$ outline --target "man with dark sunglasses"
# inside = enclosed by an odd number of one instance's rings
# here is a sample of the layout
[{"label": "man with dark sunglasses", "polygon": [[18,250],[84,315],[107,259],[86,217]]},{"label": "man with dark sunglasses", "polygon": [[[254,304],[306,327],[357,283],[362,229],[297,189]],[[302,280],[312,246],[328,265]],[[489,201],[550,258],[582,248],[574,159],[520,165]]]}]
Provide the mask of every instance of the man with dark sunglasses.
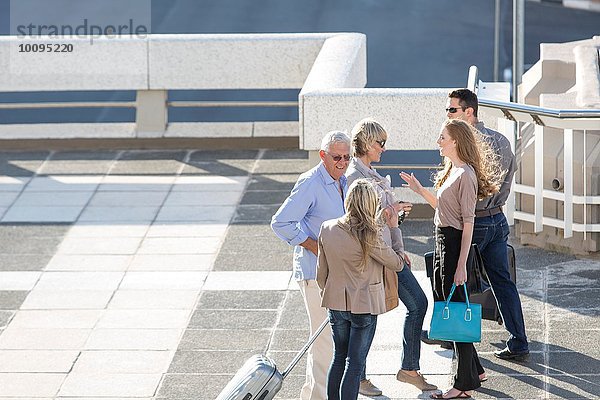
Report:
[{"label": "man with dark sunglasses", "polygon": [[[347,190],[347,180],[344,174],[349,165],[351,140],[345,132],[331,131],[323,138],[319,154],[321,161],[317,166],[300,175],[290,194],[272,218],[271,227],[278,237],[294,247],[293,267],[294,277],[299,285],[309,319],[311,336],[327,317],[327,310],[321,306],[320,290],[316,282],[316,272],[318,247],[317,240],[322,223],[326,220],[338,218],[345,214],[344,201]],[[333,356],[333,345],[331,329],[328,325],[308,350],[306,380],[300,395],[301,400],[325,400],[327,396],[326,391],[327,375]]]},{"label": "man with dark sunglasses", "polygon": [[509,335],[505,348],[494,353],[496,357],[506,360],[523,361],[528,359],[529,351],[521,303],[515,283],[510,278],[507,253],[507,242],[509,234],[509,227],[502,209],[509,195],[511,184],[516,167],[515,158],[508,140],[501,133],[485,127],[483,123],[478,120],[478,102],[477,95],[468,89],[458,89],[449,93],[446,109],[447,117],[451,119],[460,119],[466,121],[482,133],[491,146],[498,155],[501,166],[506,172],[503,182],[498,193],[485,199],[478,201],[476,208],[474,225],[473,242],[479,246],[487,273],[494,291],[504,323]]}]

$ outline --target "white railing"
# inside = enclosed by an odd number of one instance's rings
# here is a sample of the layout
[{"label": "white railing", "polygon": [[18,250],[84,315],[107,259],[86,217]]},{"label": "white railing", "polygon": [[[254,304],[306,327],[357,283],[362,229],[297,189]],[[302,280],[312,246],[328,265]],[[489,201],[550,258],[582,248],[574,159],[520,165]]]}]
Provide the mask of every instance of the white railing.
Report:
[{"label": "white railing", "polygon": [[[518,142],[517,147],[524,154],[526,146],[533,146],[533,171],[520,171],[524,173],[533,173],[533,184],[527,184],[523,182],[515,183],[513,193],[528,196],[533,199],[533,209],[527,211],[522,198],[521,206],[515,206],[512,218],[533,223],[535,234],[543,231],[544,225],[562,229],[564,238],[571,238],[574,232],[600,232],[600,223],[588,223],[587,205],[600,205],[600,192],[595,188],[595,193],[589,193],[588,183],[592,167],[598,167],[596,158],[600,151],[600,110],[590,109],[562,110],[512,103],[507,103],[480,99],[480,107],[489,115],[517,122],[518,132],[511,131],[508,123],[509,129],[503,133],[509,137],[513,135]],[[545,137],[548,133],[545,128],[557,128],[562,134],[562,172],[549,177],[544,164],[544,158],[549,156],[544,150]],[[552,200],[562,202],[562,217],[553,218],[544,214],[544,200]],[[577,171],[574,161],[576,145],[582,152],[576,155],[583,159]],[[588,154],[587,144],[589,136],[594,136],[595,148]],[[578,221],[573,220],[576,205],[582,207]],[[580,188],[580,193],[576,193],[575,188],[576,177]],[[582,137],[575,139],[575,132]],[[524,134],[528,131],[533,131],[532,135]],[[522,163],[519,168],[524,168]]]}]

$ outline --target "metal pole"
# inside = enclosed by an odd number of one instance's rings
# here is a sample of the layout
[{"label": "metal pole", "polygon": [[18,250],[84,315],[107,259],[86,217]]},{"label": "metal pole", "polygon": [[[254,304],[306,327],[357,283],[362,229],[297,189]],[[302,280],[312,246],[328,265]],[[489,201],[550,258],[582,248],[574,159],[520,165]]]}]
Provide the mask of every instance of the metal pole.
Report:
[{"label": "metal pole", "polygon": [[497,82],[499,81],[499,64],[500,42],[500,0],[495,0],[495,7],[494,30],[494,66],[493,64],[494,81]]},{"label": "metal pole", "polygon": [[524,66],[524,23],[525,5],[524,0],[513,0],[513,56],[512,91],[513,102],[518,102],[518,86],[521,82]]}]

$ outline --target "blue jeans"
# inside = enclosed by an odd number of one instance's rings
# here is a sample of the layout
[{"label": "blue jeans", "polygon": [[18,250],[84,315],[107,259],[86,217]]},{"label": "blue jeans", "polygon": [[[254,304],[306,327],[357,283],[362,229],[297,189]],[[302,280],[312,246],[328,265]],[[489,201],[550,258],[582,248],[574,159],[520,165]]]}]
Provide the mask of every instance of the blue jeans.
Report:
[{"label": "blue jeans", "polygon": [[420,369],[419,363],[421,346],[420,337],[423,323],[427,309],[428,303],[427,298],[413,274],[409,268],[405,266],[402,271],[398,272],[398,294],[400,301],[407,307],[407,312],[404,324],[402,363],[401,369],[406,370],[416,371]]},{"label": "blue jeans", "polygon": [[508,223],[503,212],[495,215],[475,218],[473,240],[479,247],[490,282],[493,288],[504,323],[509,335],[507,346],[511,352],[519,353],[528,351],[528,345],[522,308],[518,292],[515,284],[510,277],[507,253],[507,244],[509,233]]},{"label": "blue jeans", "polygon": [[358,395],[361,375],[365,367],[367,355],[371,345],[376,327],[377,316],[369,314],[354,314],[348,311],[328,310],[329,318],[332,330],[334,346],[334,356],[328,373],[327,394],[328,400],[336,400],[340,399],[347,400],[357,399]]}]

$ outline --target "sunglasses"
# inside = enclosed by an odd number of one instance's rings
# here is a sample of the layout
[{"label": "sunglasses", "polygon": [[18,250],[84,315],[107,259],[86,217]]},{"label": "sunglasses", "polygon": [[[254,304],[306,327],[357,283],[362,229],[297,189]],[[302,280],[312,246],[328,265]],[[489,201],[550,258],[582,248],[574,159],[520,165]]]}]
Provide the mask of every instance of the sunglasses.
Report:
[{"label": "sunglasses", "polygon": [[459,108],[463,111],[465,110],[461,107],[449,107],[444,110],[448,113],[454,114],[455,113],[459,110]]},{"label": "sunglasses", "polygon": [[332,155],[332,154],[327,152],[327,154],[329,154],[335,162],[338,162],[344,159],[344,161],[350,161],[350,155],[348,154],[342,156],[340,155]]},{"label": "sunglasses", "polygon": [[375,140],[375,143],[377,143],[382,147],[380,148],[384,148],[386,143],[386,140]]}]

